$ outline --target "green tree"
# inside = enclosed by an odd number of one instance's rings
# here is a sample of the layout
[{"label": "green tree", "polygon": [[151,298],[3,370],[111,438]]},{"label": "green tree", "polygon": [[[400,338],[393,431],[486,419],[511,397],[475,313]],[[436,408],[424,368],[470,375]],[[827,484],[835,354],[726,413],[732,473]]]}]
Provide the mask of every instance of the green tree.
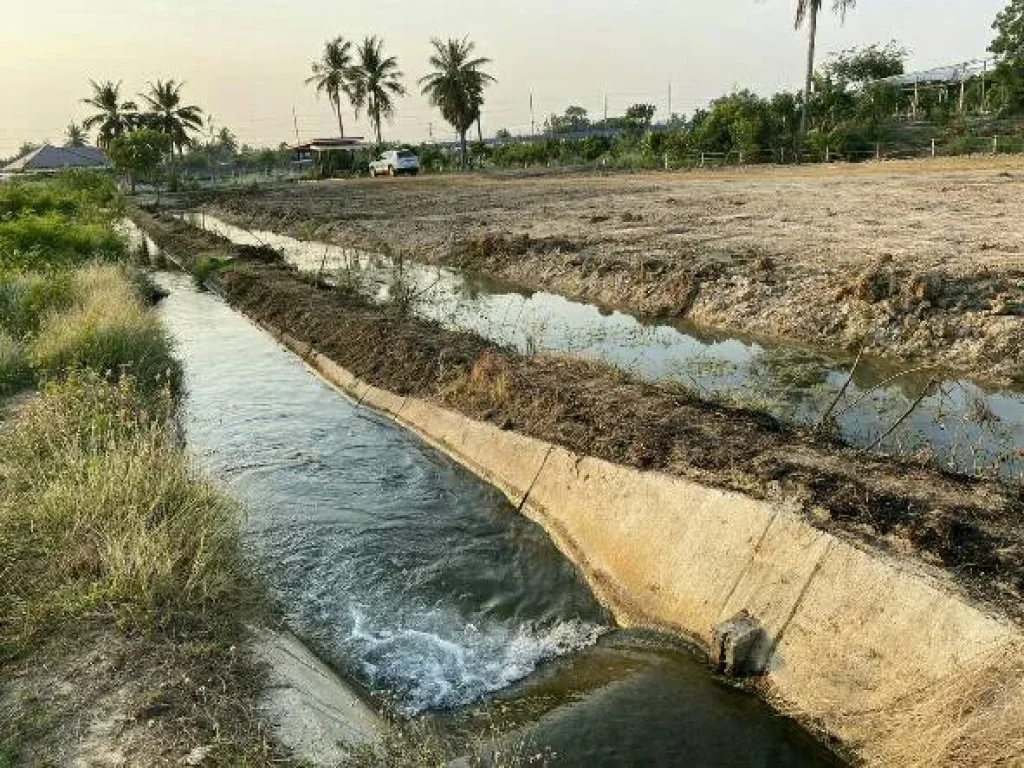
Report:
[{"label": "green tree", "polygon": [[495,78],[481,69],[491,61],[483,57],[474,57],[475,44],[467,38],[442,40],[435,38],[431,40],[434,50],[429,63],[435,70],[419,80],[422,91],[432,105],[439,108],[443,117],[459,133],[461,148],[461,168],[466,169],[468,162],[466,133],[479,117],[483,102],[483,91],[488,84],[495,82]]},{"label": "green tree", "polygon": [[988,50],[997,57],[998,64],[994,75],[995,85],[991,100],[1001,113],[1014,113],[1024,109],[1024,0],[1012,0],[1006,8],[998,13],[993,25],[996,35]]},{"label": "green tree", "polygon": [[190,134],[202,130],[202,111],[198,106],[182,104],[181,91],[184,84],[171,79],[165,81],[158,80],[151,84],[148,92],[140,95],[150,108],[143,119],[145,126],[165,134],[170,140],[170,149],[172,156],[176,148],[180,156],[192,140]]},{"label": "green tree", "polygon": [[905,70],[905,61],[910,52],[894,40],[884,45],[874,44],[858,48],[850,48],[832,55],[823,70],[825,74],[840,82],[856,85],[862,85],[873,81],[904,74]]},{"label": "green tree", "polygon": [[587,110],[582,107],[573,105],[567,108],[563,116],[552,115],[546,120],[545,127],[547,132],[555,134],[562,134],[580,132],[589,129],[591,125]]},{"label": "green tree", "polygon": [[[808,43],[807,64],[803,106],[801,115],[800,134],[801,140],[806,134],[808,127],[810,103],[814,72],[815,54],[818,16],[825,0],[797,0],[795,19],[795,28],[799,30],[806,22],[808,30]],[[847,11],[856,6],[856,0],[832,0],[833,11],[837,13],[844,19]]]},{"label": "green tree", "polygon": [[65,133],[65,146],[70,147],[82,147],[86,145],[88,140],[88,134],[82,127],[76,123],[72,122],[67,127]]},{"label": "green tree", "polygon": [[320,59],[311,64],[312,74],[304,83],[315,85],[318,94],[322,93],[326,95],[336,115],[340,138],[345,136],[342,105],[342,95],[346,97],[350,103],[356,101],[353,97],[353,69],[352,44],[339,36],[326,42]]},{"label": "green tree", "polygon": [[357,116],[364,107],[374,129],[377,145],[382,143],[382,121],[393,116],[395,109],[395,98],[406,94],[406,89],[402,82],[404,75],[398,68],[397,57],[384,55],[383,41],[375,36],[364,38],[363,43],[357,47],[357,64],[351,71],[351,99],[355,107]]},{"label": "green tree", "polygon": [[98,126],[97,144],[105,149],[113,139],[135,128],[138,122],[137,104],[132,101],[122,101],[120,92],[121,82],[107,81],[100,83],[90,80],[90,84],[93,89],[93,96],[83,99],[84,103],[98,110],[83,121],[83,127],[88,131]]},{"label": "green tree", "polygon": [[645,130],[650,127],[656,110],[655,106],[650,104],[635,104],[627,108],[626,115],[627,120],[634,122],[642,126]]},{"label": "green tree", "polygon": [[171,139],[166,133],[148,128],[142,128],[121,135],[110,142],[107,150],[114,167],[126,175],[130,183],[132,193],[135,192],[137,179],[151,179],[171,145]]}]

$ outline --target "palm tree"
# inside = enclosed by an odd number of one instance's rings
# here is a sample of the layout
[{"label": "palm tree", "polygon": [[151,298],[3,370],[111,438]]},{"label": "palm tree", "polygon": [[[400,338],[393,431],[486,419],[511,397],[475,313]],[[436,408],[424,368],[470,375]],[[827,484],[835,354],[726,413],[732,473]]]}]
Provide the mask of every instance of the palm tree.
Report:
[{"label": "palm tree", "polygon": [[320,59],[311,64],[312,76],[305,80],[305,84],[315,84],[317,93],[326,94],[337,117],[340,137],[345,137],[341,101],[342,93],[352,102],[352,44],[339,36],[326,42]]},{"label": "palm tree", "polygon": [[121,82],[106,81],[102,83],[89,80],[94,92],[91,97],[83,99],[83,103],[100,110],[83,120],[83,129],[90,130],[98,125],[97,145],[105,149],[113,139],[133,129],[138,122],[137,105],[131,101],[122,101],[120,92]]},{"label": "palm tree", "polygon": [[377,143],[382,143],[381,123],[383,119],[391,119],[395,110],[394,97],[406,95],[407,91],[401,81],[404,75],[398,68],[397,59],[393,56],[385,56],[383,50],[383,41],[375,36],[365,38],[357,50],[358,63],[351,71],[351,90],[350,97],[356,109],[356,115],[364,107],[374,129]]},{"label": "palm tree", "polygon": [[[809,40],[807,60],[807,68],[799,138],[801,146],[808,128],[810,101],[814,67],[817,26],[818,15],[825,0],[797,0],[795,20],[795,28],[799,29],[807,20]],[[844,20],[847,11],[855,7],[857,0],[832,0],[832,9]]]},{"label": "palm tree", "polygon": [[427,96],[431,104],[439,108],[445,120],[453,126],[460,136],[462,157],[461,164],[464,170],[467,165],[467,133],[474,121],[478,121],[483,103],[483,89],[496,79],[480,68],[490,63],[489,59],[481,57],[472,58],[476,45],[467,38],[444,41],[434,37],[431,41],[435,51],[429,60],[434,71],[419,80],[423,95]]},{"label": "palm tree", "polygon": [[202,109],[195,105],[183,106],[180,92],[184,84],[171,79],[166,81],[158,80],[150,85],[150,92],[140,95],[148,105],[149,111],[142,117],[147,126],[168,136],[171,142],[171,153],[173,157],[175,147],[180,155],[191,142],[190,132],[202,130]]},{"label": "palm tree", "polygon": [[65,146],[70,147],[83,147],[87,144],[88,138],[87,132],[78,124],[72,122],[67,126],[65,134]]}]

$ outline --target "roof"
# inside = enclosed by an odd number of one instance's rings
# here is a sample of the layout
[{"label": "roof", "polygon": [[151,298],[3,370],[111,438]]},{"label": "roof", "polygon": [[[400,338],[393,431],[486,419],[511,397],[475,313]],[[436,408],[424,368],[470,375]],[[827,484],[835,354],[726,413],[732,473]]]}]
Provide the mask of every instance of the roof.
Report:
[{"label": "roof", "polygon": [[922,71],[893,76],[877,81],[902,86],[918,84],[949,83],[960,83],[983,73],[992,68],[987,60],[977,60],[956,65],[944,66]]},{"label": "roof", "polygon": [[356,148],[362,146],[362,137],[345,137],[343,138],[321,138],[315,139],[310,142],[292,147],[292,149],[299,151],[321,151],[333,149],[345,149]]},{"label": "roof", "polygon": [[52,145],[46,144],[41,147],[17,159],[0,170],[7,172],[26,172],[56,170],[73,167],[96,168],[105,168],[111,166],[104,151],[95,147],[59,147]]}]

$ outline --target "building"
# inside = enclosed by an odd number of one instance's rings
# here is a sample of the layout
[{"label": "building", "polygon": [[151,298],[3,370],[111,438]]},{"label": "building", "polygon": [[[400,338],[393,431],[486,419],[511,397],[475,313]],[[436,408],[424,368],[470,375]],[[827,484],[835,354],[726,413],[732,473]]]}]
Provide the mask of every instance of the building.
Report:
[{"label": "building", "polygon": [[315,139],[313,141],[292,147],[294,154],[293,164],[300,169],[304,169],[314,165],[315,161],[327,153],[334,151],[352,151],[363,146],[362,137],[353,137],[349,138],[337,138]]},{"label": "building", "polygon": [[104,151],[95,147],[62,147],[46,144],[17,159],[0,169],[3,174],[37,173],[48,173],[70,168],[106,169],[112,167]]}]

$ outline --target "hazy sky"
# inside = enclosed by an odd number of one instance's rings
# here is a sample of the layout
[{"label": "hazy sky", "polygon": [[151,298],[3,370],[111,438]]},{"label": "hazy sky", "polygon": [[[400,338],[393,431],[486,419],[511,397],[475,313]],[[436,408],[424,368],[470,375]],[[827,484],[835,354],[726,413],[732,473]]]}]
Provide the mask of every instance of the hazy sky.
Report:
[{"label": "hazy sky", "polygon": [[[339,33],[354,40],[373,32],[384,37],[387,51],[398,56],[410,89],[385,137],[412,141],[427,137],[432,121],[434,136],[449,137],[452,131],[419,95],[414,81],[426,72],[430,36],[470,36],[493,62],[491,70],[500,82],[489,90],[483,116],[486,133],[505,126],[515,131],[530,130],[529,96],[532,90],[538,126],[546,115],[575,102],[600,115],[606,95],[611,115],[638,101],[654,103],[663,117],[671,81],[673,111],[689,113],[723,92],[746,86],[762,93],[800,86],[804,66],[805,36],[792,28],[792,0],[476,0],[329,2],[325,0],[45,0],[35,3],[1,0],[4,33],[0,51],[0,156],[12,154],[23,140],[60,140],[69,120],[79,120],[89,111],[79,100],[89,92],[88,78],[121,80],[132,95],[153,79],[172,77],[186,81],[185,97],[213,115],[218,126],[227,125],[245,142],[266,146],[294,140],[293,106],[302,139],[336,134],[329,106],[302,83],[325,38]],[[819,52],[896,38],[912,50],[911,66],[922,68],[983,57],[992,36],[991,21],[1008,0],[862,0],[842,27],[832,13],[823,16],[819,34]],[[346,117],[348,133],[370,134],[365,121],[352,125],[351,113]]]}]

